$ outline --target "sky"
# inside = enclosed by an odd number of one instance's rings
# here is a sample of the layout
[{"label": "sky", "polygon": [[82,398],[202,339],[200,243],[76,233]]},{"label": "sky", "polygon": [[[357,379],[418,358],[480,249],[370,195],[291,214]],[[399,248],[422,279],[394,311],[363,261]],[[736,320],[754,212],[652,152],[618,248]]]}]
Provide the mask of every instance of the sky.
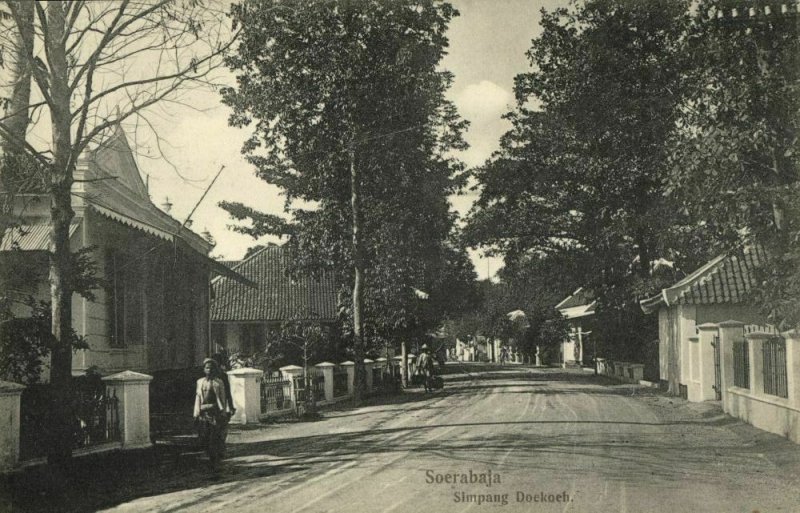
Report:
[{"label": "sky", "polygon": [[[194,91],[187,99],[193,107],[169,106],[156,112],[151,119],[159,132],[160,152],[150,140],[151,149],[140,150],[138,161],[141,172],[148,177],[151,199],[160,206],[168,197],[172,207],[171,214],[181,221],[185,220],[221,167],[224,169],[192,216],[192,229],[197,232],[208,230],[217,242],[212,256],[231,260],[240,259],[248,248],[269,238],[258,241],[233,231],[228,227],[234,223],[218,204],[222,200],[241,202],[262,211],[277,214],[283,213],[283,200],[278,189],[255,177],[254,170],[242,157],[239,150],[250,131],[227,126],[229,109],[220,103],[217,93]],[[540,30],[538,23],[542,6],[550,10],[563,1],[549,0],[451,0],[461,15],[452,21],[448,31],[450,47],[441,67],[454,73],[454,82],[449,94],[462,116],[472,124],[465,137],[471,148],[457,155],[470,167],[482,164],[498,146],[499,137],[511,126],[500,117],[513,107],[513,76],[530,69],[525,53]],[[480,279],[495,274],[502,264],[500,258],[487,258],[472,250],[471,255]],[[454,208],[463,216],[477,197],[473,191],[451,199]]]}]

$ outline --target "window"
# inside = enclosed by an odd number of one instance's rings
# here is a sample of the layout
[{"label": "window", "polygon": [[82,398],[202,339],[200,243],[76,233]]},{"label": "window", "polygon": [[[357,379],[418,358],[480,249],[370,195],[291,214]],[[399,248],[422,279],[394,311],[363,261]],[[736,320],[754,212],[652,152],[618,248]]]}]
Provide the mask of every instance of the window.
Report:
[{"label": "window", "polygon": [[106,255],[107,287],[107,306],[110,347],[119,348],[143,343],[144,328],[143,301],[141,271],[141,259],[131,258],[118,251],[109,250]]},{"label": "window", "polygon": [[734,341],[733,346],[733,356],[734,370],[733,374],[734,382],[734,386],[747,389],[750,389],[749,378],[750,367],[749,360],[749,350],[748,341],[743,340],[741,341]]},{"label": "window", "polygon": [[774,338],[763,342],[763,369],[764,393],[784,398],[788,398],[787,374],[786,365],[786,349],[785,340],[781,338]]}]

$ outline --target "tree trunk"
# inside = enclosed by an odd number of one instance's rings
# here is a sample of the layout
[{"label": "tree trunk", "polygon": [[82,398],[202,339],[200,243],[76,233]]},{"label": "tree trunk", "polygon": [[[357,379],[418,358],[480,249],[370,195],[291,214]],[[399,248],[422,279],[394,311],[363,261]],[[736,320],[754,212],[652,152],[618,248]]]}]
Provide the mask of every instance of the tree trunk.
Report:
[{"label": "tree trunk", "polygon": [[72,154],[70,98],[68,66],[64,44],[65,14],[62,2],[52,2],[47,5],[48,26],[44,34],[48,54],[50,93],[52,100],[50,107],[53,145],[53,160],[50,176],[51,210],[51,232],[50,285],[52,308],[52,332],[55,339],[51,357],[50,381],[55,391],[52,410],[53,415],[54,443],[48,455],[50,462],[63,461],[71,456],[72,445],[71,434],[71,412],[72,322],[72,270],[69,240],[69,228],[74,215],[71,205],[71,189],[73,181],[74,160]]},{"label": "tree trunk", "polygon": [[401,384],[403,388],[407,388],[409,386],[408,365],[408,357],[407,344],[405,340],[401,340]]},{"label": "tree trunk", "polygon": [[363,291],[364,269],[362,241],[361,239],[362,221],[360,190],[360,179],[355,160],[355,151],[351,147],[349,157],[350,161],[352,221],[354,273],[354,279],[352,299],[353,303],[353,335],[355,364],[354,369],[354,394],[353,401],[355,405],[359,405],[361,401],[361,377],[363,369],[364,352],[363,341]]}]

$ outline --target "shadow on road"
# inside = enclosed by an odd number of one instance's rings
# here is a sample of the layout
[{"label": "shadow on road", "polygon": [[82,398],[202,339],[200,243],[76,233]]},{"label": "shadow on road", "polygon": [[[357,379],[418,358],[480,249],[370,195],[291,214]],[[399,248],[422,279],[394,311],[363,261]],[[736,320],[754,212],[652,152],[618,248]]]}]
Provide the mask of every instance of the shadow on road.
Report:
[{"label": "shadow on road", "polygon": [[[735,424],[739,422],[712,410],[658,423],[620,420],[544,420],[453,422],[356,430],[356,423],[350,431],[291,437],[267,441],[228,443],[228,456],[220,473],[211,472],[202,453],[183,454],[180,465],[152,451],[76,459],[68,469],[39,468],[13,475],[0,483],[0,510],[23,511],[86,511],[110,507],[144,497],[188,490],[174,509],[190,509],[221,494],[235,494],[259,480],[275,479],[283,490],[303,485],[310,477],[354,463],[377,465],[391,465],[393,454],[425,455],[470,464],[490,464],[505,454],[504,466],[530,466],[530,455],[535,455],[538,471],[569,472],[573,474],[606,472],[623,480],[635,472],[640,480],[681,482],[715,458],[730,463],[753,461],[766,451],[761,443],[743,444],[738,436],[720,440],[710,436],[696,437],[690,444],[680,437],[666,434]],[[485,375],[471,376],[456,372],[445,375],[446,389],[431,395],[415,392],[394,396],[370,398],[365,407],[357,411],[343,404],[327,411],[328,419],[363,416],[377,413],[406,415],[421,410],[446,409],[449,398],[494,387],[496,393],[631,395],[657,392],[591,375],[553,369],[533,372],[526,369],[492,370]],[[290,429],[286,424],[261,426],[268,434],[270,429]],[[456,437],[441,436],[449,430],[460,434]],[[526,455],[517,461],[514,455]]]}]

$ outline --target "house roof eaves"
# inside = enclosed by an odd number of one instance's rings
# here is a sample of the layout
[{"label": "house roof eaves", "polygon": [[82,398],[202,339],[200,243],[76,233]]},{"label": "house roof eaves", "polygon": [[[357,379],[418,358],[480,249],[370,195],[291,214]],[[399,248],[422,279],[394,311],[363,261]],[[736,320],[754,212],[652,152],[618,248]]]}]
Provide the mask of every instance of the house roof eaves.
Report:
[{"label": "house roof eaves", "polygon": [[664,289],[660,293],[654,296],[640,300],[640,307],[645,314],[650,314],[658,310],[662,306],[670,306],[669,302]]},{"label": "house roof eaves", "polygon": [[559,309],[566,303],[574,296],[582,291],[583,287],[579,287],[579,288],[575,290],[575,291],[560,302],[553,308],[558,309]]}]

